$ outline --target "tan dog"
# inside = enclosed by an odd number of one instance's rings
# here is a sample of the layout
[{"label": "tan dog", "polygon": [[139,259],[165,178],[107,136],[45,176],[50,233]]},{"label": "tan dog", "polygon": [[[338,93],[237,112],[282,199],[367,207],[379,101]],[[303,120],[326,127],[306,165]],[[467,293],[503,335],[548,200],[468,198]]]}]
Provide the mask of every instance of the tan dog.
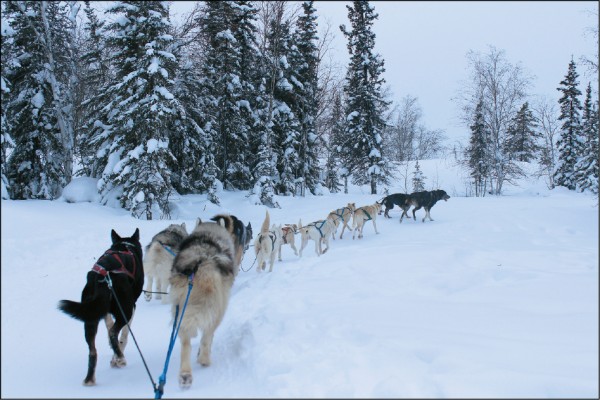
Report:
[{"label": "tan dog", "polygon": [[[170,294],[172,305],[172,316],[180,315],[189,292],[189,301],[181,322],[179,333],[181,348],[181,362],[179,374],[179,383],[181,388],[188,388],[192,385],[191,350],[191,338],[197,336],[199,330],[203,331],[197,361],[205,367],[211,364],[211,349],[215,331],[220,324],[227,309],[231,288],[239,270],[239,266],[244,252],[248,247],[252,237],[251,224],[245,225],[233,215],[220,214],[212,218],[213,222],[203,222],[198,219],[195,229],[183,241],[179,247],[179,251],[173,263],[170,280],[171,287]],[[189,288],[190,280],[193,285],[191,292]]]},{"label": "tan dog", "polygon": [[289,244],[297,257],[298,253],[297,249],[295,246],[295,235],[298,231],[298,225],[294,224],[284,224],[281,228],[281,239],[279,244],[278,253],[278,260],[282,262],[281,253],[281,249],[285,244]]},{"label": "tan dog", "polygon": [[[325,253],[329,248],[329,237],[335,229],[335,223],[333,218],[328,217],[324,220],[320,220],[312,222],[305,226],[301,226],[301,221],[299,229],[302,240],[299,256],[301,257],[303,249],[306,247],[309,239],[315,240],[315,250],[318,256]],[[327,246],[324,250],[322,247],[323,243]]]},{"label": "tan dog", "polygon": [[269,230],[270,217],[267,209],[265,220],[262,225],[261,230],[257,235],[254,241],[254,247],[257,258],[257,272],[260,272],[266,268],[266,261],[269,260],[270,267],[268,272],[272,272],[276,254],[278,249],[280,251],[282,239],[281,236],[282,230],[281,226],[277,226],[274,224]]},{"label": "tan dog", "polygon": [[376,226],[376,218],[378,214],[381,209],[382,205],[378,203],[374,203],[376,204],[360,207],[355,209],[353,217],[353,228],[354,226],[353,240],[357,231],[359,231],[358,237],[360,240],[363,236],[363,231],[365,222],[371,220],[373,221],[373,225],[375,229],[376,235],[378,232]]},{"label": "tan dog", "polygon": [[349,225],[352,216],[356,207],[354,203],[348,203],[348,205],[344,207],[335,210],[329,213],[328,218],[332,218],[335,224],[335,229],[332,233],[332,237],[335,241],[335,235],[337,231],[338,226],[342,223],[342,230],[340,234],[340,239],[342,239],[343,232],[347,227],[350,232],[352,229]]}]

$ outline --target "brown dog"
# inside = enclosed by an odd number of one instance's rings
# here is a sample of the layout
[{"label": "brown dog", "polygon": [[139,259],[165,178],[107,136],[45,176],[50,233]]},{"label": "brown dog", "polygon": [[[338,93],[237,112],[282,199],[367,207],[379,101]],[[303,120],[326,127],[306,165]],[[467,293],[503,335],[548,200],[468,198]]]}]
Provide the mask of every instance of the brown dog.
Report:
[{"label": "brown dog", "polygon": [[378,214],[382,206],[381,204],[376,202],[376,203],[372,205],[364,206],[358,208],[354,211],[353,218],[353,229],[354,227],[353,240],[357,231],[359,231],[358,237],[360,240],[363,236],[363,231],[365,222],[371,220],[373,221],[373,225],[375,229],[376,234],[378,234],[375,221]]}]

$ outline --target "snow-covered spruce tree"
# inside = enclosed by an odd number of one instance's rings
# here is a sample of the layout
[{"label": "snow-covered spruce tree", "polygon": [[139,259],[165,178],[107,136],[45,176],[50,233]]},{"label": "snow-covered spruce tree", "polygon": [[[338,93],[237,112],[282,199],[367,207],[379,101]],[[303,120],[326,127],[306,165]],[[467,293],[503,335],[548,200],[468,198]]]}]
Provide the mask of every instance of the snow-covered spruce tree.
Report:
[{"label": "snow-covered spruce tree", "polygon": [[98,184],[104,202],[114,193],[120,195],[120,204],[135,217],[145,216],[148,220],[152,219],[157,205],[163,217],[169,218],[170,212],[168,200],[173,191],[168,164],[173,158],[169,145],[171,130],[176,119],[181,118],[182,108],[171,92],[177,60],[167,49],[173,38],[168,34],[169,24],[167,2],[124,1],[114,3],[106,9],[106,13],[113,15],[113,21],[106,27],[109,34],[107,42],[110,47],[116,74],[115,83],[108,88],[106,98],[111,100],[102,108],[106,118],[101,128],[95,132],[94,142],[97,146],[97,154],[108,159]]},{"label": "snow-covered spruce tree", "polygon": [[385,123],[383,116],[388,104],[383,98],[382,91],[384,64],[383,59],[377,54],[373,52],[375,43],[375,35],[372,31],[372,25],[378,16],[370,5],[368,1],[354,1],[352,6],[347,6],[351,29],[347,30],[344,25],[339,26],[348,40],[347,48],[350,54],[350,62],[348,67],[344,89],[347,98],[346,107],[347,120],[345,138],[351,145],[347,146],[348,151],[344,160],[346,165],[353,177],[353,183],[361,185],[370,183],[371,194],[377,194],[377,183],[389,184],[389,168],[387,159],[383,153],[383,142],[382,135]]},{"label": "snow-covered spruce tree", "polygon": [[72,71],[73,30],[78,4],[41,1],[37,2],[21,1],[6,1],[5,6],[6,16],[14,33],[12,37],[12,67],[5,76],[11,87],[11,94],[7,103],[2,104],[6,109],[8,134],[14,141],[14,148],[7,162],[6,171],[13,199],[53,199],[59,196],[62,189],[72,178],[72,153],[73,145],[72,112],[73,106],[70,94]]},{"label": "snow-covered spruce tree", "polygon": [[571,59],[565,79],[560,82],[560,87],[556,89],[563,93],[558,102],[560,106],[560,113],[559,120],[563,122],[561,128],[560,135],[556,143],[558,150],[558,160],[554,177],[554,182],[556,186],[562,186],[566,187],[570,190],[576,190],[575,166],[582,151],[581,114],[582,107],[579,98],[581,92],[578,88],[578,75],[575,62]]},{"label": "snow-covered spruce tree", "polygon": [[599,150],[598,146],[599,134],[599,126],[598,101],[595,105],[592,99],[592,90],[590,82],[586,90],[586,95],[583,107],[582,126],[582,134],[585,140],[582,150],[582,155],[577,163],[575,167],[575,178],[578,190],[582,191],[587,190],[598,195],[598,182],[599,178],[598,165]]},{"label": "snow-covered spruce tree", "polygon": [[[106,22],[97,17],[95,9],[91,5],[89,1],[85,1],[84,11],[87,18],[82,30],[82,36],[78,42],[77,73],[77,88],[75,96],[74,113],[75,138],[74,155],[80,166],[78,175],[100,178],[105,162],[99,163],[96,159],[95,148],[90,141],[92,135],[102,117],[101,110],[102,105],[108,102],[103,96],[106,92],[107,87],[112,80],[109,57],[107,53],[103,31]],[[98,168],[99,164],[103,166]]]},{"label": "snow-covered spruce tree", "polygon": [[317,102],[318,94],[318,52],[317,18],[312,0],[303,2],[303,13],[297,19],[295,32],[293,36],[293,44],[290,58],[290,62],[294,68],[291,77],[294,85],[295,99],[292,105],[292,109],[299,121],[300,129],[298,156],[300,169],[297,173],[297,179],[300,187],[295,192],[304,197],[306,188],[313,194],[317,194],[316,189],[321,183],[319,175],[320,169],[318,155],[316,124],[317,113],[319,109]]},{"label": "snow-covered spruce tree", "polygon": [[[13,57],[12,46],[12,30],[7,28],[7,32],[2,31],[1,44],[2,51],[0,55],[1,59],[0,92],[2,104],[7,104],[9,100],[10,91],[10,84],[8,80],[4,75],[9,73],[12,68],[18,65],[17,60]],[[1,172],[1,199],[10,199],[9,191],[10,187],[6,173],[7,153],[14,147],[14,143],[10,135],[10,129],[6,112],[6,108],[2,106],[0,118],[0,154],[1,160],[0,164]]]},{"label": "snow-covered spruce tree", "polygon": [[528,102],[525,102],[512,120],[507,130],[505,146],[505,152],[511,155],[513,160],[524,162],[529,162],[533,159],[535,159],[541,148],[539,142],[541,139],[541,134],[537,129],[537,123],[529,106]]},{"label": "snow-covered spruce tree", "polygon": [[420,166],[418,160],[417,160],[415,164],[415,169],[414,169],[412,182],[413,186],[413,192],[416,192],[425,190],[425,186],[424,182],[426,178],[422,172],[420,168]]},{"label": "snow-covered spruce tree", "polygon": [[466,163],[469,169],[475,188],[475,197],[485,196],[487,189],[488,175],[491,169],[489,163],[492,159],[488,154],[490,147],[491,136],[486,127],[482,110],[484,102],[480,101],[477,105],[473,123],[470,127],[471,133],[469,146],[465,150]]},{"label": "snow-covered spruce tree", "polygon": [[205,132],[211,136],[213,140],[218,176],[225,188],[232,189],[247,187],[250,177],[247,165],[248,149],[248,128],[241,108],[247,109],[249,102],[244,97],[241,75],[241,59],[240,44],[234,34],[239,17],[239,5],[233,2],[206,2],[204,11],[199,22],[208,45],[203,66],[202,93],[204,100],[206,121],[202,126]]},{"label": "snow-covered spruce tree", "polygon": [[327,125],[331,127],[329,132],[326,150],[327,157],[325,166],[326,170],[325,184],[332,194],[340,191],[342,185],[340,181],[343,175],[340,169],[340,160],[343,147],[341,145],[340,141],[343,136],[344,130],[344,108],[342,104],[342,97],[338,90],[334,97],[333,104],[329,117],[329,121]]}]

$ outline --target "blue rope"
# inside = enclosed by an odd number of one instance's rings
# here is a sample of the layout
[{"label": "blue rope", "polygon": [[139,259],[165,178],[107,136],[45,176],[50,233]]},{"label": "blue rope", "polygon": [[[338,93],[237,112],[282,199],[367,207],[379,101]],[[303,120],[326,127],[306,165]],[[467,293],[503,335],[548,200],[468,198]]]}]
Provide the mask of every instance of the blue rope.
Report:
[{"label": "blue rope", "polygon": [[173,257],[176,257],[177,254],[168,246],[164,244],[161,243],[161,244],[166,251],[170,253]]},{"label": "blue rope", "polygon": [[159,384],[157,388],[155,385],[155,399],[161,399],[164,392],[163,388],[166,382],[166,376],[171,355],[177,336],[179,330],[183,319],[184,314],[189,298],[193,285],[194,272],[192,273],[189,278],[188,292],[182,310],[181,314],[181,318],[177,325],[177,320],[179,312],[179,305],[176,306],[176,312],[173,325],[173,329],[171,335],[169,347],[167,355],[163,372],[159,378]]}]

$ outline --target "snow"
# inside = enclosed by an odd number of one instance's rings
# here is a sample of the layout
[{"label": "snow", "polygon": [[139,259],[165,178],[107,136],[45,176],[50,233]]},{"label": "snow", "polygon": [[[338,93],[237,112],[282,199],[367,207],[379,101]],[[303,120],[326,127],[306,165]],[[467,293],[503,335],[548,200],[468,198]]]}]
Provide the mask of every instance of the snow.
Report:
[{"label": "snow", "polygon": [[[214,337],[211,367],[193,364],[194,385],[185,392],[177,385],[181,346],[176,341],[162,398],[293,398],[371,398],[375,397],[414,398],[598,398],[598,198],[564,189],[546,190],[543,180],[529,179],[518,186],[507,186],[504,196],[459,197],[464,188],[463,175],[447,160],[419,160],[427,189],[443,188],[453,197],[432,207],[433,222],[422,223],[423,210],[417,211],[417,223],[411,219],[399,223],[398,207],[389,212],[392,219],[377,218],[378,235],[368,221],[361,240],[352,240],[350,231],[330,242],[330,251],[318,257],[311,241],[299,259],[287,245],[271,273],[255,272],[253,247],[246,254],[232,291],[229,307]],[[81,324],[55,309],[59,299],[79,300],[88,269],[110,244],[110,229],[127,236],[140,227],[142,245],[171,223],[183,223],[193,228],[197,217],[207,219],[220,212],[230,212],[252,225],[255,234],[260,228],[267,208],[253,204],[246,192],[220,191],[221,207],[208,202],[205,195],[184,195],[175,204],[172,220],[136,220],[125,210],[89,202],[97,190],[89,180],[79,179],[64,190],[73,202],[30,200],[24,201],[2,200],[2,311],[1,398],[150,398],[155,394],[131,335],[126,351],[127,367],[110,369],[110,353],[104,324],[100,324],[96,344],[98,349],[97,386],[84,388],[81,383],[86,373],[88,352]],[[141,296],[131,327],[155,382],[163,371],[171,328],[170,307],[156,300],[147,303]],[[275,196],[282,209],[269,209],[272,223],[310,223],[353,201],[358,206],[372,204],[384,195],[371,195],[368,186],[349,186],[349,194],[328,194],[303,198]],[[405,192],[399,179],[389,193]],[[193,339],[193,355],[198,351],[199,340]],[[407,169],[409,181],[415,169]]]},{"label": "snow", "polygon": [[31,99],[31,104],[32,104],[34,108],[39,109],[44,105],[44,97],[42,92],[40,89]]}]

